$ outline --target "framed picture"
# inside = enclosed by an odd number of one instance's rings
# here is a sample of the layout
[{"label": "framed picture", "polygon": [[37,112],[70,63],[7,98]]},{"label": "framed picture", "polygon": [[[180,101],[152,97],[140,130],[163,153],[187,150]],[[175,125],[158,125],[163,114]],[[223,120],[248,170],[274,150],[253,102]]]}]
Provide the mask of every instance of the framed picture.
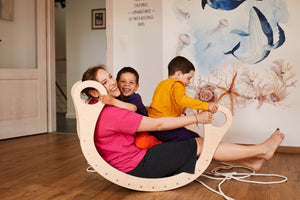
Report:
[{"label": "framed picture", "polygon": [[14,17],[14,4],[13,0],[0,0],[0,19],[6,20],[13,21]]},{"label": "framed picture", "polygon": [[106,10],[104,9],[92,9],[92,29],[105,29],[106,27]]}]

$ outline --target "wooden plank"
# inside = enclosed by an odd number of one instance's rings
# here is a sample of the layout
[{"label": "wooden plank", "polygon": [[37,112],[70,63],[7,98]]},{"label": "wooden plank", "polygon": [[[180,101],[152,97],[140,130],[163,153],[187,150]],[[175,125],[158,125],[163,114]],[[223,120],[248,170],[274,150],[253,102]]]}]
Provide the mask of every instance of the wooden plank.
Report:
[{"label": "wooden plank", "polygon": [[[123,188],[108,181],[96,173],[87,173],[86,169],[88,165],[81,152],[77,135],[71,134],[48,133],[38,135],[22,137],[13,139],[0,140],[0,188],[1,198],[6,200],[15,199],[29,200],[36,199],[63,199],[104,199],[117,200],[121,199],[126,200],[137,199],[154,200],[172,200],[176,199],[185,200],[199,199],[212,200],[223,200],[224,198],[210,191],[197,182],[193,182],[181,188],[165,192],[139,192]],[[288,177],[288,181],[282,184],[264,185],[245,183],[231,180],[224,183],[222,187],[225,194],[235,199],[251,200],[255,199],[290,200],[296,200],[300,199],[300,154],[279,153],[275,153],[273,159],[266,161],[259,173],[276,174],[280,174]],[[202,180],[209,185],[216,189],[219,181],[207,179],[201,176]],[[214,162],[209,166],[209,170],[220,164],[218,162]],[[264,181],[272,179],[263,177]]]}]

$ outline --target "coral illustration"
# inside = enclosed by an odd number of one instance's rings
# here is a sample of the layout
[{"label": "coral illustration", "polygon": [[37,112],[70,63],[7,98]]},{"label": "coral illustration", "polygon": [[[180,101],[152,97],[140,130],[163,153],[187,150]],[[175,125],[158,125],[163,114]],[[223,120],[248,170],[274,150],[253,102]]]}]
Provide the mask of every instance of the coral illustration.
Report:
[{"label": "coral illustration", "polygon": [[236,107],[245,107],[249,104],[257,102],[257,109],[259,109],[265,104],[270,104],[274,106],[287,107],[289,106],[284,102],[289,93],[289,87],[296,87],[297,80],[294,79],[296,75],[291,64],[285,64],[283,60],[275,60],[271,66],[262,77],[256,72],[250,71],[247,69],[242,69],[242,63],[233,64],[229,69],[226,65],[221,72],[211,68],[207,81],[203,80],[200,74],[197,86],[192,86],[196,93],[195,98],[208,102],[212,101],[216,101],[220,104],[230,106],[230,109],[233,115]]},{"label": "coral illustration", "polygon": [[261,107],[264,103],[268,103],[273,105],[276,106],[281,106],[283,107],[288,105],[283,104],[283,99],[284,101],[288,94],[288,88],[294,86],[292,87],[296,87],[296,84],[297,80],[292,80],[295,76],[296,75],[292,68],[293,67],[288,64],[284,65],[284,60],[277,60],[272,63],[276,65],[271,66],[271,67],[270,71],[266,71],[267,75],[268,74],[272,76],[266,76],[263,80],[261,77],[257,83],[252,86],[256,91],[256,96],[252,97],[252,99],[254,99],[258,101],[257,109],[261,108]]}]

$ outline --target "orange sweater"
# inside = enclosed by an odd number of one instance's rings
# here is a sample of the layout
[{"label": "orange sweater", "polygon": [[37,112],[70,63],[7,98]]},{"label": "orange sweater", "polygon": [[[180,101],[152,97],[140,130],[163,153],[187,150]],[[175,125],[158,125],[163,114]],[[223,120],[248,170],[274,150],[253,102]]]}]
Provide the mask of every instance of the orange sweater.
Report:
[{"label": "orange sweater", "polygon": [[166,116],[180,116],[183,112],[184,107],[186,107],[198,110],[208,110],[208,103],[193,98],[186,95],[185,88],[185,84],[181,81],[176,79],[168,78],[168,79],[161,81],[157,87],[154,93],[153,97],[152,102],[148,111],[148,116],[156,118]]}]

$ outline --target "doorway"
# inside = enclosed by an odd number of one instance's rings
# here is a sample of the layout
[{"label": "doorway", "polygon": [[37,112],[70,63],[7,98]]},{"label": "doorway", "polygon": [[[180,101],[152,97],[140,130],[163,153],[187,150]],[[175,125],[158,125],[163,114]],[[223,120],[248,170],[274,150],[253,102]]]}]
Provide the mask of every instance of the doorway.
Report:
[{"label": "doorway", "polygon": [[76,133],[76,122],[75,118],[76,114],[72,101],[70,93],[72,85],[82,78],[82,73],[89,67],[99,64],[106,64],[106,49],[107,45],[106,38],[106,28],[93,29],[92,24],[92,11],[95,9],[105,9],[105,0],[91,0],[87,1],[77,0],[68,1],[62,0],[55,0],[55,37],[56,75],[56,81],[58,86],[56,87],[57,99],[57,131],[71,133]]},{"label": "doorway", "polygon": [[56,116],[57,132],[72,133],[76,133],[76,119],[72,118],[66,118],[67,108],[67,79],[66,74],[67,76],[66,63],[66,5],[64,0],[55,0],[55,55],[56,73],[55,75],[56,79],[55,83],[56,87]]}]

